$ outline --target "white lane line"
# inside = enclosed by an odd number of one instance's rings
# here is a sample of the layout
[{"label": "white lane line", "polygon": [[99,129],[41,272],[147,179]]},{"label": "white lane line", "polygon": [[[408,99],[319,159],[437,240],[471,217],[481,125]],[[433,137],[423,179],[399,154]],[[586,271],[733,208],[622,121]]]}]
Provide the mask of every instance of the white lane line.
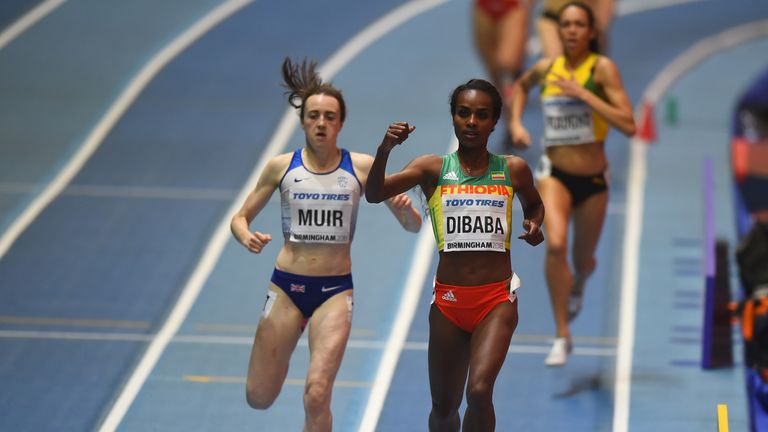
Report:
[{"label": "white lane line", "polygon": [[[211,384],[237,384],[242,385],[248,381],[245,376],[222,376],[200,375],[187,375],[180,377],[163,375],[152,377],[155,379],[164,381],[185,382]],[[333,384],[335,388],[366,388],[371,387],[372,383],[363,381],[340,380],[336,380]],[[284,385],[305,387],[307,381],[303,378],[285,378]]]},{"label": "white lane line", "polygon": [[0,339],[49,339],[53,340],[110,341],[125,341],[134,342],[139,341],[141,342],[150,340],[152,335],[140,333],[120,333],[98,332],[81,332],[59,331],[41,331],[19,330],[0,330]]},{"label": "white lane line", "polygon": [[398,311],[393,322],[393,326],[379,365],[359,430],[361,432],[371,432],[375,431],[395,370],[417,308],[433,255],[434,242],[432,230],[427,228],[421,230],[418,237],[413,260],[406,279],[405,288],[398,307]]},{"label": "white lane line", "polygon": [[[220,201],[231,202],[239,191],[233,189],[211,188],[134,186],[100,185],[69,185],[62,191],[60,195],[73,196],[117,198],[162,199],[187,200]],[[0,194],[28,194],[39,190],[40,186],[34,183],[0,182]]]},{"label": "white lane line", "polygon": [[[630,143],[630,161],[627,188],[627,205],[622,266],[622,275],[618,339],[618,351],[616,363],[613,428],[613,432],[626,432],[628,428],[632,367],[632,355],[634,346],[638,273],[640,250],[640,240],[645,191],[647,143],[633,137]],[[680,55],[663,69],[645,90],[637,110],[638,125],[643,123],[642,115],[645,104],[656,105],[669,88],[688,71],[709,57],[721,51],[731,48],[757,38],[768,36],[768,19],[735,27],[702,40]]]},{"label": "white lane line", "polygon": [[34,317],[30,316],[0,315],[0,324],[24,325],[39,326],[61,326],[76,327],[99,328],[122,329],[150,329],[150,323],[146,321],[118,320],[97,319],[83,318],[73,318],[37,316]]},{"label": "white lane line", "polygon": [[648,87],[644,94],[644,99],[654,105],[681,76],[700,63],[718,52],[732,48],[754,39],[766,36],[768,32],[768,20],[761,20],[737,26],[710,37],[701,40],[668,64],[665,68]]},{"label": "white lane line", "polygon": [[124,114],[147,85],[169,62],[196,40],[225,18],[253,0],[230,0],[216,8],[181,34],[150,59],[126,87],[93,129],[75,154],[40,194],[36,196],[0,237],[0,261],[18,237],[35,219],[66,187],[100,145],[108,133]]},{"label": "white lane line", "polygon": [[699,2],[704,0],[650,0],[628,1],[625,0],[617,3],[616,10],[616,15],[620,16],[643,12],[655,9],[664,8],[692,2]]},{"label": "white lane line", "polygon": [[[65,187],[103,140],[107,133],[122,116],[144,88],[169,62],[190,45],[220,23],[253,1],[251,0],[230,0],[216,7],[181,34],[148,62],[123,92],[89,136],[77,154],[44,192],[22,216],[24,223],[23,227],[18,229],[13,239]],[[196,297],[197,291],[184,289],[162,328],[150,344],[106,416],[99,430],[103,432],[112,431],[116,429],[168,341],[174,334]],[[203,258],[200,265],[206,268],[212,268],[213,264]],[[0,242],[0,258],[10,244],[11,239],[5,247]],[[197,270],[192,276],[188,286],[196,283]]]},{"label": "white lane line", "polygon": [[[283,151],[297,124],[297,117],[294,109],[288,108],[285,113],[257,165],[219,224],[173,308],[158,333],[137,365],[102,426],[100,432],[112,431],[116,429],[166,347],[178,330],[189,312],[205,282],[215,266],[230,236],[229,226],[231,214],[238,210],[241,204],[245,199],[269,160]],[[380,38],[413,17],[442,3],[447,0],[422,0],[410,2],[399,7],[364,29],[338,50],[319,70],[325,81],[329,80],[361,51]]]},{"label": "white lane line", "polygon": [[4,30],[0,35],[0,49],[2,49],[29,28],[41,20],[65,2],[67,0],[47,0],[31,10]]},{"label": "white lane line", "polygon": [[[551,350],[551,340],[550,343],[545,345],[513,343],[508,347],[508,353],[517,354],[528,354],[545,355]],[[616,355],[616,349],[608,347],[598,347],[578,346],[574,348],[572,355],[583,356],[591,356],[608,357]],[[428,350],[428,342],[406,342],[403,346],[403,350],[424,351]]]},{"label": "white lane line", "polygon": [[101,185],[69,185],[62,193],[62,195],[75,196],[117,198],[162,199],[187,200],[214,201],[223,201],[230,202],[236,196],[238,191],[233,189],[203,188],[165,187],[113,186]]},{"label": "white lane line", "polygon": [[625,215],[625,229],[623,242],[622,263],[622,276],[619,318],[618,342],[614,388],[614,407],[613,430],[616,432],[627,429],[629,388],[631,383],[632,354],[634,343],[635,324],[640,237],[642,230],[642,216],[643,212],[646,169],[646,148],[647,144],[633,138],[630,142],[630,160],[627,187],[627,211]]},{"label": "white lane line", "polygon": [[[157,335],[153,334],[114,332],[37,331],[31,330],[0,330],[0,339],[34,339],[84,341],[119,342],[145,342],[153,340]],[[240,336],[184,335],[177,335],[171,339],[170,343],[206,345],[210,344],[219,345],[242,346],[248,347],[252,345],[253,337]],[[512,343],[508,349],[508,353],[544,355],[550,351],[551,339],[550,343],[544,344]],[[616,356],[616,349],[612,347],[580,345],[574,349],[574,355],[585,356]],[[386,350],[390,341],[349,339],[347,346],[350,349],[373,350]],[[427,342],[404,341],[398,351],[425,351],[429,348]],[[301,338],[296,346],[307,348],[309,343],[306,338]]]}]

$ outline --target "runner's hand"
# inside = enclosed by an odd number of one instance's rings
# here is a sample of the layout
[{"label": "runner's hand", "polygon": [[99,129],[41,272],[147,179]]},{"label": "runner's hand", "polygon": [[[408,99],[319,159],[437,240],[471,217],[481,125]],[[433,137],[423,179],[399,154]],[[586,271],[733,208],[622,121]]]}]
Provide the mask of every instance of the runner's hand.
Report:
[{"label": "runner's hand", "polygon": [[249,233],[249,236],[243,244],[250,252],[259,254],[265,246],[272,240],[272,236],[269,234],[265,234],[258,232]]},{"label": "runner's hand", "polygon": [[415,126],[410,125],[406,122],[394,122],[389,125],[381,146],[386,146],[388,150],[390,150],[405,141],[409,136],[409,134],[415,130]]},{"label": "runner's hand", "polygon": [[412,201],[410,197],[405,193],[401,193],[389,199],[391,203],[393,209],[400,210],[406,209],[412,206]]},{"label": "runner's hand", "polygon": [[529,244],[535,246],[541,243],[544,239],[544,235],[539,226],[535,223],[528,219],[523,220],[523,226],[526,231],[517,238],[524,240]]},{"label": "runner's hand", "polygon": [[550,83],[560,88],[563,95],[583,100],[585,89],[575,78],[572,74],[570,78],[567,78],[560,74],[552,73],[558,78],[550,81]]},{"label": "runner's hand", "polygon": [[525,149],[529,148],[531,144],[531,139],[529,133],[525,127],[521,125],[517,124],[510,124],[509,129],[512,140],[513,146],[518,148]]}]

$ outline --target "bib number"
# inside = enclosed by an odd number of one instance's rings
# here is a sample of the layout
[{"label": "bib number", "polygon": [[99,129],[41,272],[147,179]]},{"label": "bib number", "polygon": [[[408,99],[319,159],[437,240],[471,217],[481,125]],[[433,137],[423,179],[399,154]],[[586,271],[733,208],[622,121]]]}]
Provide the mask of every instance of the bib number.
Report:
[{"label": "bib number", "polygon": [[595,138],[591,107],[582,101],[568,97],[552,97],[544,100],[542,107],[544,118],[544,146],[573,145],[594,142]]}]

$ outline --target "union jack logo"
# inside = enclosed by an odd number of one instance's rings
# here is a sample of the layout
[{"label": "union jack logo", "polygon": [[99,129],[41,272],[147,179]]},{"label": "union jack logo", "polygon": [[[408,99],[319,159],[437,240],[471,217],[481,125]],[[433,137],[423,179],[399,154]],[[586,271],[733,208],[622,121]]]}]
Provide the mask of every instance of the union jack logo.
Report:
[{"label": "union jack logo", "polygon": [[303,284],[297,284],[291,283],[290,286],[290,291],[292,292],[296,292],[305,293],[305,285]]}]

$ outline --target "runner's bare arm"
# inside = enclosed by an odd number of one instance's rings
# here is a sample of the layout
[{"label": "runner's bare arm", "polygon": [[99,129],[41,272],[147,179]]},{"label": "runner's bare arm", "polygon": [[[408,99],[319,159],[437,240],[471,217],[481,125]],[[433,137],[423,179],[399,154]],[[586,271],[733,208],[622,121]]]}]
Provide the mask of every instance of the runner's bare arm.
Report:
[{"label": "runner's bare arm", "polygon": [[[430,181],[432,183],[431,190],[434,190],[437,174],[433,173],[434,158],[440,158],[434,155],[429,155],[417,157],[399,172],[389,175],[385,175],[387,163],[390,151],[396,146],[401,144],[415,128],[404,122],[395,122],[390,125],[382,142],[379,146],[371,168],[366,186],[366,198],[369,202],[377,203],[401,193],[403,193],[417,185],[421,185],[424,193],[429,194]],[[432,176],[430,173],[434,175],[435,179],[430,180]]]},{"label": "runner's bare arm", "polygon": [[540,60],[532,67],[522,74],[520,78],[514,83],[513,97],[510,106],[510,112],[509,127],[513,143],[518,146],[525,147],[529,147],[532,141],[529,133],[522,122],[523,113],[528,100],[528,92],[539,83],[544,74],[551,64],[552,60],[544,58]]},{"label": "runner's bare arm", "polygon": [[274,192],[278,188],[280,179],[290,160],[291,154],[284,154],[275,157],[269,161],[260,176],[256,186],[246,199],[240,210],[233,215],[230,225],[231,232],[238,241],[250,251],[254,253],[260,253],[264,247],[272,238],[271,234],[255,231],[251,232],[249,226],[258,213],[262,210]]},{"label": "runner's bare arm", "polygon": [[412,232],[414,233],[420,230],[422,223],[422,219],[420,214],[413,206],[411,198],[406,193],[401,193],[387,200],[386,204],[406,231]]},{"label": "runner's bare arm", "polygon": [[[403,192],[386,200],[386,204],[401,225],[406,231],[413,232],[419,232],[422,222],[420,213],[412,206],[412,201],[408,195]],[[370,155],[359,153],[351,153],[353,164],[358,178],[365,188],[374,158]]]}]

